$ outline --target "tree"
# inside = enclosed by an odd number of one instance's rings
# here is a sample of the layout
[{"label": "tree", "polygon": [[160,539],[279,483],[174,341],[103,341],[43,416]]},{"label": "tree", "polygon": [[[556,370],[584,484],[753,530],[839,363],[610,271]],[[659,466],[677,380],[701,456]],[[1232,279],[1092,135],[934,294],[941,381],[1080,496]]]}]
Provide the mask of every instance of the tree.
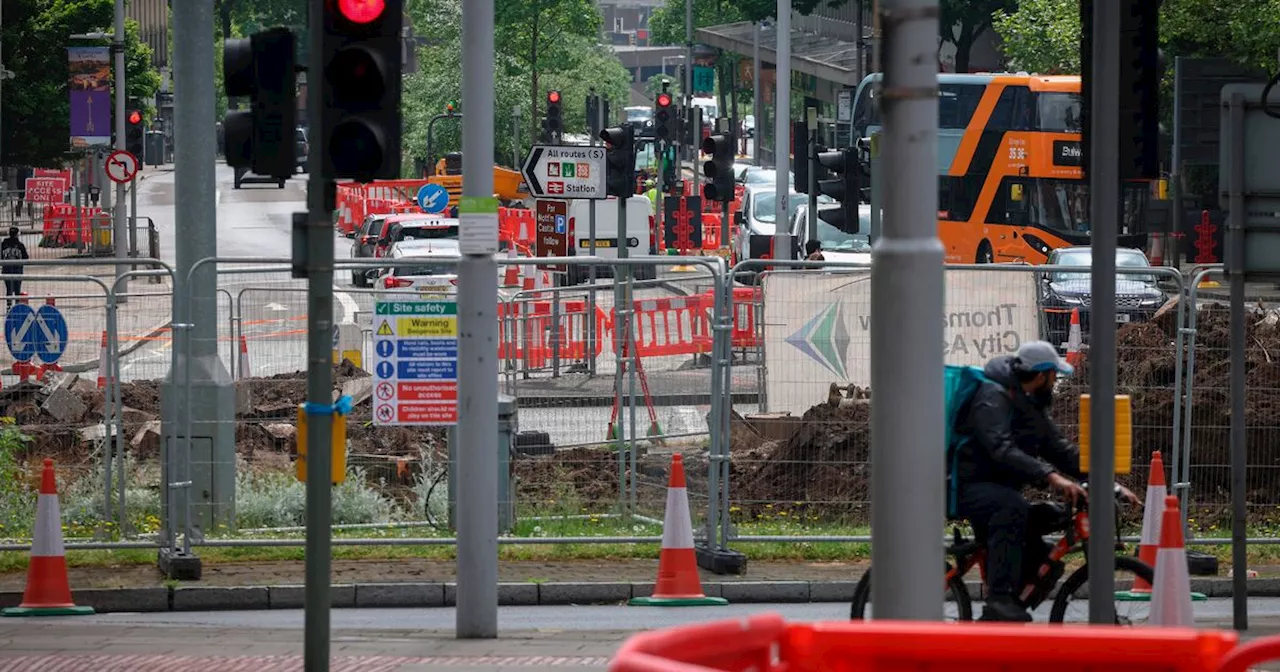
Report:
[{"label": "tree", "polygon": [[[14,78],[6,83],[0,113],[3,134],[1,163],[8,165],[54,166],[60,163],[68,152],[70,105],[68,90],[68,71],[67,53],[61,45],[69,46],[71,34],[111,30],[114,6],[113,0],[4,0],[5,21],[2,27],[6,67],[15,73]],[[126,24],[126,85],[130,96],[149,99],[159,87],[159,78],[151,66],[150,48],[139,42],[137,26]],[[76,44],[94,44],[90,41],[76,41]]]},{"label": "tree", "polygon": [[[694,29],[745,21],[756,22],[776,17],[776,0],[693,0]],[[685,43],[685,0],[666,0],[665,4],[651,15],[649,26],[649,42],[653,45],[681,45]],[[793,0],[792,7],[796,13],[807,15],[822,6],[838,7],[848,4],[853,0]]]},{"label": "tree", "polygon": [[[992,27],[994,15],[998,12],[1012,11],[1018,4],[1017,0],[942,0],[940,4],[940,36],[943,41],[952,43],[956,49],[955,72],[968,72],[972,47],[980,36]],[[1070,0],[1057,3],[1063,5],[1071,5]]]},{"label": "tree", "polygon": [[[539,82],[544,73],[575,69],[581,52],[567,47],[578,38],[595,39],[599,32],[602,17],[591,0],[495,0],[496,42],[503,52],[511,54],[530,74],[531,119],[539,119],[538,102],[544,94]],[[530,129],[533,138],[537,138],[538,128],[536,124]]]},{"label": "tree", "polygon": [[1002,39],[1004,52],[1013,68],[1043,74],[1076,74],[1080,72],[1080,51],[1081,29],[1078,3],[1059,0],[1022,0],[1015,11],[997,11],[992,26]]}]

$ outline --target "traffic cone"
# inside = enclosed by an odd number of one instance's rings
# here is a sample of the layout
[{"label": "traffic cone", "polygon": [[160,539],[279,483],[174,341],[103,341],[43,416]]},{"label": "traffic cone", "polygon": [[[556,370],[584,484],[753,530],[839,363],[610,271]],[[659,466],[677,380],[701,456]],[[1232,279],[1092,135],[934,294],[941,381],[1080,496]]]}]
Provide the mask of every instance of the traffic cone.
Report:
[{"label": "traffic cone", "polygon": [[[520,286],[520,276],[518,266],[514,264],[508,264],[505,269],[503,284],[504,287],[516,287]],[[514,260],[516,257],[516,252],[514,242],[508,249],[508,260]]]},{"label": "traffic cone", "polygon": [[1178,500],[1176,496],[1166,496],[1161,527],[1161,538],[1157,556],[1149,620],[1150,625],[1172,627],[1193,627],[1194,621],[1188,567],[1183,538]]},{"label": "traffic cone", "polygon": [[43,470],[38,500],[36,517],[27,582],[23,600],[19,607],[4,609],[3,616],[53,616],[94,614],[94,608],[87,606],[75,606],[69,584],[61,526],[60,510],[53,461],[46,458],[43,462]]},{"label": "traffic cone", "polygon": [[1079,309],[1073,307],[1071,315],[1070,325],[1068,339],[1066,361],[1073,367],[1079,366],[1082,360],[1081,350],[1082,344],[1082,338]]},{"label": "traffic cone", "polygon": [[108,368],[108,342],[106,329],[102,333],[99,366],[98,370],[97,385],[97,389],[105,389],[109,377]]},{"label": "traffic cone", "polygon": [[[1156,565],[1159,545],[1161,538],[1161,527],[1165,499],[1167,495],[1167,489],[1161,452],[1154,450],[1151,461],[1144,510],[1144,516],[1138,555],[1141,561],[1154,569]],[[1136,578],[1130,593],[1151,593],[1151,585],[1141,578]]]},{"label": "traffic cone", "polygon": [[241,333],[239,340],[238,377],[242,380],[247,379],[251,377],[251,369],[247,344],[247,338]]},{"label": "traffic cone", "polygon": [[657,580],[652,596],[632,598],[628,603],[633,606],[701,606],[726,605],[727,601],[722,598],[705,596],[700,585],[682,456],[677,453],[672,456]]}]

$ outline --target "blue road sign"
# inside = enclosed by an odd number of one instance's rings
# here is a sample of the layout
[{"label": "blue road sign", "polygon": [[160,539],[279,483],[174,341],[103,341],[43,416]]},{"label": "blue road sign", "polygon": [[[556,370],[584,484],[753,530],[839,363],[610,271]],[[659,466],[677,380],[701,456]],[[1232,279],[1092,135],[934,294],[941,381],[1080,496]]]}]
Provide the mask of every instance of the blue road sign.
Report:
[{"label": "blue road sign", "polygon": [[40,307],[35,313],[35,326],[30,337],[33,344],[33,355],[46,364],[53,364],[57,362],[65,351],[69,335],[67,323],[62,314],[55,306],[46,304]]},{"label": "blue road sign", "polygon": [[378,356],[383,357],[390,357],[394,352],[395,343],[390,340],[381,340],[377,342],[376,349]]},{"label": "blue road sign", "polygon": [[565,215],[555,215],[554,222],[555,233],[559,234],[563,234],[567,232],[566,219]]},{"label": "blue road sign", "polygon": [[35,346],[30,333],[35,327],[36,315],[29,305],[23,304],[15,304],[9,309],[5,321],[5,342],[15,360],[27,363],[32,357]]},{"label": "blue road sign", "polygon": [[425,213],[432,214],[442,213],[448,206],[449,195],[443,186],[433,183],[429,183],[422,186],[417,193],[417,201],[420,207]]},{"label": "blue road sign", "polygon": [[381,379],[388,379],[393,377],[395,373],[395,368],[391,362],[387,361],[382,361],[377,364],[376,372]]}]

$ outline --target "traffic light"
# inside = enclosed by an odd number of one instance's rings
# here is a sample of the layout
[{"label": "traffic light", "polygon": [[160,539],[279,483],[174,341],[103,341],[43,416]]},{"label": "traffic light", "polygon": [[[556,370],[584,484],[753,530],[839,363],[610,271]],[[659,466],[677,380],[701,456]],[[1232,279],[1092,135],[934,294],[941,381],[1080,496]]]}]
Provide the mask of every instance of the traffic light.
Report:
[{"label": "traffic light", "polygon": [[600,118],[601,108],[601,99],[593,87],[586,98],[585,113],[588,131],[590,137],[597,137],[603,125]]},{"label": "traffic light", "polygon": [[324,30],[322,38],[323,71],[318,79],[322,87],[321,125],[321,174],[327,178],[348,178],[364,181],[399,178],[401,162],[401,84],[403,0],[327,0],[324,4]]},{"label": "traffic light", "polygon": [[286,28],[275,28],[253,34],[248,38],[224,40],[223,55],[225,90],[229,97],[250,97],[250,110],[229,112],[224,120],[225,153],[228,165],[237,168],[248,169],[258,174],[279,178],[289,178],[295,170],[295,147],[296,107],[295,36]]},{"label": "traffic light", "polygon": [[732,166],[734,157],[735,140],[732,132],[712,133],[703,141],[701,147],[703,153],[711,155],[711,159],[704,163],[703,172],[709,180],[703,187],[703,195],[708,201],[729,202],[733,200],[735,193],[735,183]]},{"label": "traffic light", "polygon": [[134,108],[126,110],[126,135],[125,148],[138,159],[140,164],[144,157],[144,133],[143,124],[144,118],[141,110]]},{"label": "traffic light", "polygon": [[823,179],[817,182],[820,194],[828,196],[841,203],[841,208],[837,209],[819,210],[818,217],[823,221],[847,233],[855,234],[859,232],[859,218],[858,209],[861,193],[860,166],[855,148],[845,148],[840,150],[819,152],[818,163],[822,170],[831,171],[833,179]]},{"label": "traffic light", "polygon": [[[1120,180],[1159,178],[1159,90],[1164,68],[1158,39],[1159,3],[1146,0],[1119,0],[1120,28],[1119,146],[1118,150]],[[1081,0],[1080,7],[1082,30],[1081,48],[1082,78],[1082,119],[1084,166],[1088,167],[1090,159],[1090,144],[1089,140],[1092,90],[1092,33],[1094,0]]]},{"label": "traffic light", "polygon": [[809,171],[811,163],[812,148],[810,144],[810,132],[806,122],[802,121],[792,121],[793,163],[794,182],[793,189],[798,193],[809,194]]},{"label": "traffic light", "polygon": [[606,159],[606,191],[609,196],[628,198],[635,194],[635,172],[636,150],[634,139],[634,127],[628,122],[616,127],[607,128],[601,131],[599,137],[607,144]]},{"label": "traffic light", "polygon": [[663,92],[658,94],[655,99],[654,120],[655,136],[658,140],[667,141],[674,137],[673,128],[673,122],[672,97],[670,93]]},{"label": "traffic light", "polygon": [[558,143],[562,137],[563,129],[562,101],[561,94],[558,90],[552,90],[547,93],[546,100],[546,129],[549,135],[550,142]]}]

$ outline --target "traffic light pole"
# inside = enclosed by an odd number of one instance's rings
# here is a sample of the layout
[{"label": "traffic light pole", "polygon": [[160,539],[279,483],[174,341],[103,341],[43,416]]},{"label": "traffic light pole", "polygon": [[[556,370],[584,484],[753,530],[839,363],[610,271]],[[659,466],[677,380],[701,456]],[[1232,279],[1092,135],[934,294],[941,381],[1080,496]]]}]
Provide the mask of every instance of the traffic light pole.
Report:
[{"label": "traffic light pole", "polygon": [[[123,150],[127,148],[126,125],[126,79],[124,50],[125,46],[125,13],[124,0],[114,0],[114,33],[111,48],[114,60],[115,117],[114,124],[116,139],[115,146],[117,150]],[[117,296],[116,303],[125,303],[127,299],[129,268],[123,264],[129,257],[126,214],[125,209],[125,183],[116,183],[113,213],[113,246],[117,263],[115,270],[115,277]],[[142,157],[138,156],[138,167],[141,168]]]},{"label": "traffic light pole", "polygon": [[[323,163],[331,140],[324,131],[322,116],[325,100],[320,74],[325,71],[325,16],[320,2],[310,2],[308,29],[310,61],[308,71],[307,111],[310,116],[311,146],[308,157],[308,211],[305,216],[305,272],[307,279],[307,401],[312,404],[329,405],[333,403],[333,365],[332,361],[334,249],[331,216],[335,195],[335,186]],[[330,652],[332,482],[328,475],[332,473],[332,415],[308,415],[307,432],[306,526],[304,606],[304,664],[306,672],[322,672],[329,670]]]},{"label": "traffic light pole", "polygon": [[496,638],[498,633],[498,452],[496,427],[498,412],[498,367],[495,353],[499,339],[497,316],[497,266],[494,256],[498,249],[497,203],[493,192],[493,135],[495,61],[494,0],[468,0],[462,11],[463,57],[463,197],[459,207],[462,229],[474,232],[461,242],[462,257],[459,263],[458,328],[458,436],[461,446],[456,463],[460,496],[457,511],[457,555],[456,636],[460,638]]},{"label": "traffic light pole", "polygon": [[[802,157],[796,157],[798,161],[804,161],[808,163],[808,183],[807,188],[809,200],[807,215],[808,241],[818,240],[817,228],[818,214],[818,185],[817,174],[819,167],[817,137],[817,113],[816,108],[810,106],[807,110],[808,156]],[[804,259],[804,249],[800,254]]]},{"label": "traffic light pole", "polygon": [[777,33],[775,103],[775,167],[776,171],[774,259],[791,259],[790,236],[788,230],[790,208],[789,197],[791,189],[790,164],[790,148],[791,34],[791,0],[778,0],[775,29]]},{"label": "traffic light pole", "polygon": [[879,0],[885,31],[883,98],[885,174],[895,176],[886,189],[884,232],[873,249],[871,285],[871,386],[877,398],[871,409],[872,462],[878,466],[872,482],[872,561],[877,570],[871,589],[877,619],[939,621],[943,616],[943,597],[934,582],[918,580],[944,565],[942,537],[945,482],[943,468],[921,469],[922,464],[937,464],[938,447],[944,443],[943,352],[944,277],[943,248],[937,237],[936,140],[938,118],[936,48],[939,0]]}]

